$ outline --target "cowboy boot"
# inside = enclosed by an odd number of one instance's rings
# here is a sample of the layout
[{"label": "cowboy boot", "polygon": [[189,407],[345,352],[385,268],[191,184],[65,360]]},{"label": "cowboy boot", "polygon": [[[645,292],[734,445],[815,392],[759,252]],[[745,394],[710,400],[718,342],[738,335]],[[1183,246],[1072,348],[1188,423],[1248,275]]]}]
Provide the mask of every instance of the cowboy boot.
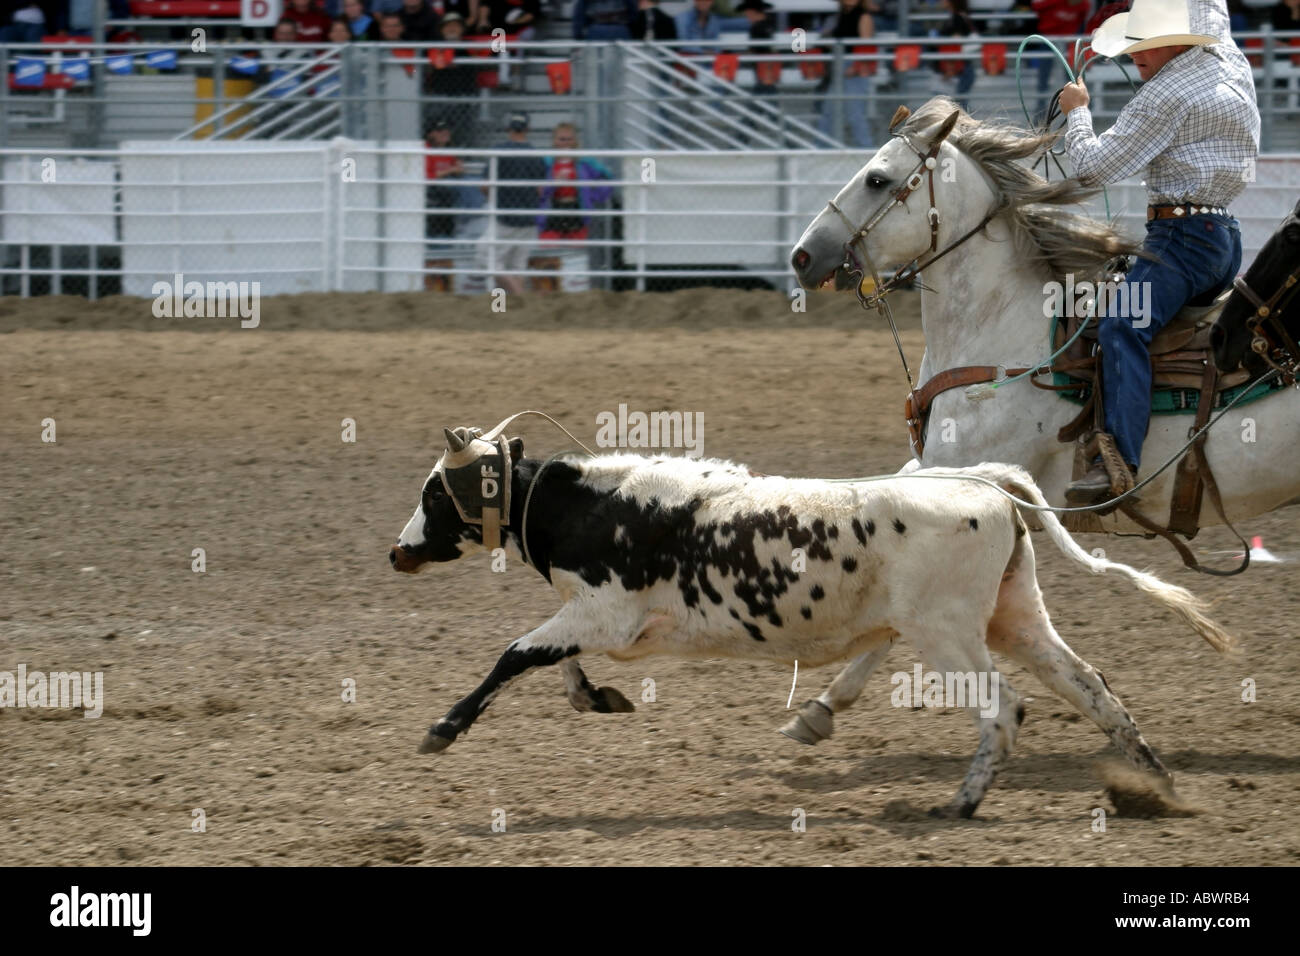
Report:
[{"label": "cowboy boot", "polygon": [[[1074,506],[1094,505],[1104,503],[1113,497],[1110,477],[1100,457],[1095,457],[1087,472],[1080,478],[1070,483],[1065,492],[1065,497],[1068,503]],[[1131,465],[1127,466],[1136,483],[1137,468]],[[1132,495],[1129,500],[1137,501],[1137,495]]]},{"label": "cowboy boot", "polygon": [[1083,476],[1069,484],[1065,492],[1066,501],[1072,506],[1079,506],[1099,504],[1111,498],[1110,477],[1100,457],[1097,457]]}]

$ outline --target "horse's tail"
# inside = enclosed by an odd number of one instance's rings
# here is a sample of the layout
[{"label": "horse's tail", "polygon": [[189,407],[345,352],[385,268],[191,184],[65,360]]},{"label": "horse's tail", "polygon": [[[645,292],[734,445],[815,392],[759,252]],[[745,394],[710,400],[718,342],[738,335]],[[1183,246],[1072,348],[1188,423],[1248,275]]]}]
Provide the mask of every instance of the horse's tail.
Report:
[{"label": "horse's tail", "polygon": [[[1053,511],[1030,509],[1018,505],[1017,509],[1031,525],[1040,525],[1062,553],[1094,574],[1116,571],[1129,579],[1144,593],[1173,611],[1217,651],[1224,653],[1236,647],[1237,640],[1206,615],[1207,604],[1184,588],[1167,583],[1152,574],[1089,553],[1076,542]],[[1019,466],[994,463],[983,463],[966,471],[983,477],[1027,502],[1044,509],[1049,506],[1032,477]]]}]

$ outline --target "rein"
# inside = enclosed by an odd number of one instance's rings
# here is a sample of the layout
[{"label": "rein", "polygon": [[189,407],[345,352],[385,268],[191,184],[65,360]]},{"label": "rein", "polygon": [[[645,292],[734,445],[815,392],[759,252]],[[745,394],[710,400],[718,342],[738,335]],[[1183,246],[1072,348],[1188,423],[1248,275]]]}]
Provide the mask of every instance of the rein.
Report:
[{"label": "rein", "polygon": [[[961,113],[954,111],[942,123],[933,136],[929,149],[922,151],[903,133],[894,133],[916,154],[919,161],[902,185],[858,227],[831,198],[826,207],[834,212],[848,229],[849,237],[844,244],[844,258],[841,267],[845,274],[856,277],[855,292],[862,307],[879,311],[889,324],[909,386],[909,409],[917,392],[894,319],[886,297],[916,277],[927,267],[958,248],[985,228],[1001,207],[996,203],[977,225],[940,250],[938,236],[942,219],[936,203],[934,177],[938,155],[944,142],[955,126]],[[918,256],[883,282],[866,245],[867,235],[896,207],[903,205],[928,177],[929,203],[927,214],[930,231],[929,257],[923,265]],[[889,126],[892,131],[911,113],[906,106],[899,106]],[[864,295],[862,288],[866,278],[872,279],[873,291]],[[913,450],[919,461],[920,453],[917,437],[913,433]]]}]

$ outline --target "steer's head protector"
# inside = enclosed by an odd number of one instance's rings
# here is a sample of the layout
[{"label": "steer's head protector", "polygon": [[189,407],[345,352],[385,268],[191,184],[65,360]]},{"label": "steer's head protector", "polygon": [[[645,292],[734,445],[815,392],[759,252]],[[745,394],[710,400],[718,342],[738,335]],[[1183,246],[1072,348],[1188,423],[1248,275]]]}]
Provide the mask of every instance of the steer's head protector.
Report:
[{"label": "steer's head protector", "polygon": [[490,551],[500,547],[502,526],[509,526],[511,474],[512,461],[509,442],[501,433],[514,416],[484,435],[481,428],[444,429],[448,447],[434,466],[464,523],[481,525],[484,547]]}]

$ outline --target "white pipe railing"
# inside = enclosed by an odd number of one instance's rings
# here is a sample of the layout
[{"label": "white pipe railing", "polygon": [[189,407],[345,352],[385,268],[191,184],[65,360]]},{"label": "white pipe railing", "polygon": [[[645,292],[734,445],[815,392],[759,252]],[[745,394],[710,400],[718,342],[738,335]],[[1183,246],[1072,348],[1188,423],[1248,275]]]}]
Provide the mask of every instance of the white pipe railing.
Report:
[{"label": "white pipe railing", "polygon": [[[20,250],[0,270],[0,282],[28,295],[38,278],[59,289],[65,277],[92,277],[98,295],[128,277],[159,275],[158,268],[99,267],[93,249],[175,249],[185,274],[238,278],[311,275],[320,290],[386,288],[387,278],[422,283],[423,277],[556,276],[555,268],[537,264],[561,256],[565,275],[642,286],[649,281],[676,278],[793,280],[786,260],[794,235],[867,159],[860,150],[757,150],[739,156],[732,150],[518,150],[509,157],[589,157],[609,162],[617,178],[563,183],[623,190],[624,208],[605,207],[559,213],[589,218],[598,227],[584,240],[528,238],[531,260],[528,269],[497,270],[501,249],[522,243],[497,234],[499,216],[547,217],[549,209],[503,205],[499,190],[554,185],[554,181],[501,178],[495,165],[506,153],[490,149],[430,150],[415,146],[377,146],[341,140],[325,143],[250,146],[170,144],[127,150],[0,150],[0,188],[5,196],[4,245]],[[1261,156],[1255,179],[1233,208],[1248,235],[1246,262],[1300,189],[1300,153]],[[119,166],[101,181],[41,180],[42,160],[86,159]],[[133,178],[120,167],[126,158],[206,158],[207,166],[175,167],[177,179]],[[431,185],[485,191],[485,205],[425,206],[425,188]],[[431,155],[452,155],[482,174],[435,181],[424,179],[424,159]],[[258,265],[238,275],[204,266],[225,249],[256,247]],[[251,209],[225,205],[223,195],[267,187],[284,194],[285,202]],[[1140,186],[1131,181],[1112,188],[1111,202],[1126,224],[1136,226]],[[68,239],[78,220],[110,220],[118,242]],[[487,227],[426,239],[425,216]],[[175,235],[123,240],[141,222],[173,224]],[[62,266],[58,256],[76,246],[92,249],[91,267]],[[113,197],[107,210],[79,197],[78,190],[98,190]],[[263,163],[267,174],[237,180],[228,171]],[[148,207],[133,206],[129,191],[145,188],[152,198]],[[45,266],[33,265],[32,249],[56,249]],[[340,180],[343,159],[355,160],[356,177]],[[756,177],[726,178],[741,160]],[[302,157],[311,157],[320,177],[302,176]],[[655,160],[655,176],[649,181],[638,176],[645,160]],[[203,195],[203,208],[184,208],[184,196]],[[169,188],[178,199],[169,206],[154,195]],[[212,161],[217,155],[239,160],[235,166]],[[204,233],[205,221],[220,220],[210,235]],[[279,175],[292,157],[298,169]],[[184,171],[211,170],[212,179]],[[605,258],[621,251],[621,266]]]}]

